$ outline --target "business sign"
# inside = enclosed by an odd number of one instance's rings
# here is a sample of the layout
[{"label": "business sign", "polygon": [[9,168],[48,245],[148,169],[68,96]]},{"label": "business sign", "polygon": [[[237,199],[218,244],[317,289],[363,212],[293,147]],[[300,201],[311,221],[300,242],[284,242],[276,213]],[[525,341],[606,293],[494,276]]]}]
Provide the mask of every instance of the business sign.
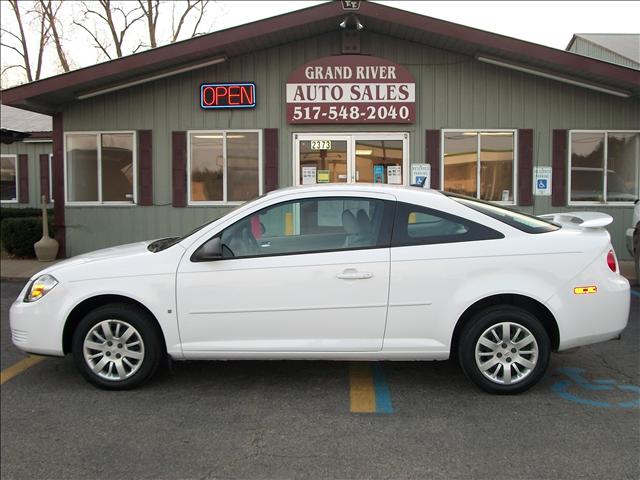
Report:
[{"label": "business sign", "polygon": [[302,184],[305,185],[312,184],[316,184],[316,174],[317,166],[302,166]]},{"label": "business sign", "polygon": [[330,171],[328,170],[318,170],[317,173],[317,183],[329,183],[330,181]]},{"label": "business sign", "polygon": [[385,182],[384,177],[384,165],[379,164],[381,165],[374,165],[374,174],[373,172],[374,178],[373,183],[383,183]]},{"label": "business sign", "polygon": [[255,83],[213,83],[211,84],[202,84],[200,88],[200,96],[201,108],[206,109],[235,108],[253,108],[256,106]]},{"label": "business sign", "polygon": [[431,165],[427,163],[415,163],[411,165],[411,185],[416,185],[423,184],[423,188],[430,188],[431,182]]},{"label": "business sign", "polygon": [[286,85],[287,117],[289,124],[336,124],[353,123],[364,124],[415,123],[416,86],[414,76],[404,67],[381,58],[364,55],[338,55],[318,59],[302,65],[289,75]]},{"label": "business sign", "polygon": [[534,167],[534,181],[533,190],[535,196],[551,196],[552,167]]},{"label": "business sign", "polygon": [[398,165],[391,165],[387,167],[387,184],[402,184],[402,167]]}]

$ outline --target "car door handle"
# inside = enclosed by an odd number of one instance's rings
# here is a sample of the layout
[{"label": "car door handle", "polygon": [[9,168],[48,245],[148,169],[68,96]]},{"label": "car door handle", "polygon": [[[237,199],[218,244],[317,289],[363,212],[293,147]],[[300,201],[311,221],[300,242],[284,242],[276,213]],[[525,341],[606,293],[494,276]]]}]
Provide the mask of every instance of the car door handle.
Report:
[{"label": "car door handle", "polygon": [[354,269],[346,269],[341,274],[337,274],[337,278],[342,279],[350,280],[357,279],[368,279],[373,277],[373,273],[365,272],[359,272]]},{"label": "car door handle", "polygon": [[260,244],[260,247],[263,248],[267,248],[271,246],[271,242],[264,242]]}]

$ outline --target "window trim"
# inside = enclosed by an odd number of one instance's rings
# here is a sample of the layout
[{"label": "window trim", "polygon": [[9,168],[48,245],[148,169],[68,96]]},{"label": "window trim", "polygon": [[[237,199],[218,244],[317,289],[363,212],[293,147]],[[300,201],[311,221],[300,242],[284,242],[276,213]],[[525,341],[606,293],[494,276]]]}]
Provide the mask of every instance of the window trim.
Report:
[{"label": "window trim", "polygon": [[[263,195],[264,189],[264,176],[263,155],[264,157],[263,129],[212,129],[210,130],[189,130],[186,132],[187,142],[187,162],[186,166],[187,172],[187,206],[237,206],[243,204],[250,199],[242,201],[227,201],[227,145],[227,134],[240,133],[258,133],[258,196]],[[223,201],[204,200],[200,201],[195,201],[191,199],[191,157],[191,134],[223,134]]]},{"label": "window trim", "polygon": [[491,201],[494,203],[505,206],[518,206],[518,180],[519,168],[518,159],[519,155],[518,134],[518,129],[488,129],[466,128],[458,129],[440,129],[440,181],[441,189],[445,192],[444,183],[445,167],[444,163],[445,145],[445,133],[458,132],[473,132],[477,133],[476,157],[476,191],[475,198],[480,200],[480,190],[481,186],[480,179],[480,168],[481,164],[480,159],[481,149],[481,145],[480,141],[481,137],[480,133],[501,132],[512,133],[513,137],[513,202]]},{"label": "window trim", "polygon": [[[64,184],[65,206],[114,206],[118,207],[127,206],[136,206],[138,201],[137,182],[138,184],[137,147],[137,132],[134,130],[105,130],[101,131],[72,131],[64,132],[63,140],[64,162]],[[128,134],[132,134],[132,167],[133,173],[132,184],[132,192],[133,196],[132,201],[128,202],[120,201],[102,201],[102,148],[100,136],[103,134]],[[97,152],[98,201],[69,201],[68,189],[67,137],[70,135],[95,135]]]},{"label": "window trim", "polygon": [[[634,200],[626,201],[607,201],[607,186],[608,156],[608,137],[609,133],[635,133],[640,134],[640,130],[608,129],[599,130],[595,129],[574,129],[568,130],[567,141],[567,194],[566,201],[568,206],[634,206]],[[593,133],[604,134],[604,147],[603,184],[603,201],[581,201],[571,200],[571,182],[572,166],[571,161],[572,133]],[[640,157],[636,163],[636,180],[639,191],[640,189]],[[635,193],[640,197],[640,192]]]},{"label": "window trim", "polygon": [[16,196],[14,200],[0,200],[0,204],[19,204],[19,188],[20,184],[19,179],[19,169],[18,154],[6,154],[2,153],[4,154],[0,154],[0,157],[13,157],[15,161],[14,165],[15,165],[15,187]]}]

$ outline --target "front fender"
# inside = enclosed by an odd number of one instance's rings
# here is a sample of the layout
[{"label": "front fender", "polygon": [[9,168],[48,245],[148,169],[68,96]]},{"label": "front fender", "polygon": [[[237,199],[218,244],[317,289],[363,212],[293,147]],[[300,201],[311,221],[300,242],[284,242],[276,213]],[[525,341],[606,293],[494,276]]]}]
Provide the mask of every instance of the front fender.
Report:
[{"label": "front fender", "polygon": [[67,296],[68,300],[62,309],[65,326],[74,310],[85,301],[102,296],[118,296],[130,299],[144,306],[154,315],[161,329],[169,355],[175,358],[183,357],[178,327],[177,314],[175,302],[175,273],[166,274],[105,278],[68,282],[65,286],[66,294],[73,293]]}]

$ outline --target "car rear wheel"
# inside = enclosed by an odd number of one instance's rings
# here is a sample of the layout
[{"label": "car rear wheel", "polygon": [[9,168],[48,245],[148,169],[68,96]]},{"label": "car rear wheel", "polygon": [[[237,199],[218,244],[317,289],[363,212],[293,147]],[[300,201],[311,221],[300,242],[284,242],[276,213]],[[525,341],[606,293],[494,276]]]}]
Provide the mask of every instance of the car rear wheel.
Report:
[{"label": "car rear wheel", "polygon": [[547,333],[539,320],[526,310],[511,306],[495,306],[477,313],[465,326],[461,334],[458,346],[458,355],[460,364],[464,372],[474,383],[487,392],[497,394],[515,394],[527,390],[540,380],[548,366],[550,351],[550,341]]},{"label": "car rear wheel", "polygon": [[88,313],[80,322],[73,335],[73,354],[75,363],[81,374],[90,382],[99,387],[112,390],[133,388],[148,380],[156,371],[160,363],[162,355],[159,333],[148,314],[140,309],[126,304],[110,304],[98,308]]}]

